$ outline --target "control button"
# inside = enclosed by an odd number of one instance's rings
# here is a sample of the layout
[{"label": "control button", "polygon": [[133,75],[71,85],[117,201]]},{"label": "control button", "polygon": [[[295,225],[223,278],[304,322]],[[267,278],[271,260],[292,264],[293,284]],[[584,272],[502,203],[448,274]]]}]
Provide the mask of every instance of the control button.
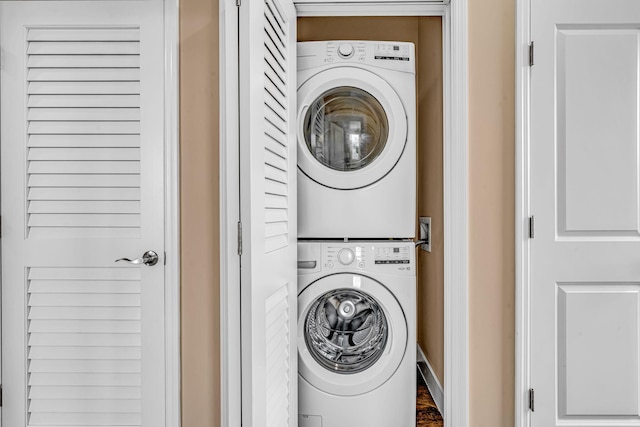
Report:
[{"label": "control button", "polygon": [[338,51],[339,56],[343,58],[348,58],[354,55],[354,49],[352,45],[347,43],[344,43],[339,46]]},{"label": "control button", "polygon": [[365,263],[363,262],[361,262],[357,265],[361,268],[365,268]]},{"label": "control button", "polygon": [[345,265],[349,265],[350,264],[354,261],[355,257],[354,253],[351,249],[347,248],[343,248],[338,254],[338,258],[341,264]]},{"label": "control button", "polygon": [[327,268],[333,268],[334,264],[332,262],[328,262],[326,265]]}]

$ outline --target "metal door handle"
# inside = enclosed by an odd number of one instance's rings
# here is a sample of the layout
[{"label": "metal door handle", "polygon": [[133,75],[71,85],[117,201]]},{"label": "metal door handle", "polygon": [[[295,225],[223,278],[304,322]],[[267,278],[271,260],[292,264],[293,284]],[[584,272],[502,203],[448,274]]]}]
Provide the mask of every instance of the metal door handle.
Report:
[{"label": "metal door handle", "polygon": [[148,266],[154,266],[158,261],[158,256],[156,252],[152,251],[145,252],[141,258],[133,259],[125,258],[121,258],[114,261],[116,262],[125,261],[136,265],[140,264],[144,264]]}]

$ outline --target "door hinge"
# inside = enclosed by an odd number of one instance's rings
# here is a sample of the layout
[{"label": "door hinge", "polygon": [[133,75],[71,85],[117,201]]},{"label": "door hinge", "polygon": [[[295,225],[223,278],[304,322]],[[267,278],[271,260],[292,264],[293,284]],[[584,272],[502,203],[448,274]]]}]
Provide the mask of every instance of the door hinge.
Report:
[{"label": "door hinge", "polygon": [[530,389],[529,390],[529,408],[531,412],[535,412],[534,392],[534,389],[532,388]]},{"label": "door hinge", "polygon": [[534,64],[534,42],[532,41],[529,45],[529,66],[533,66]]},{"label": "door hinge", "polygon": [[239,220],[238,225],[238,255],[241,256],[242,254],[243,247],[242,244],[242,224]]},{"label": "door hinge", "polygon": [[3,405],[3,388],[1,384],[0,385],[0,407],[4,406]]},{"label": "door hinge", "polygon": [[535,236],[535,220],[533,214],[529,219],[529,238],[534,238]]}]

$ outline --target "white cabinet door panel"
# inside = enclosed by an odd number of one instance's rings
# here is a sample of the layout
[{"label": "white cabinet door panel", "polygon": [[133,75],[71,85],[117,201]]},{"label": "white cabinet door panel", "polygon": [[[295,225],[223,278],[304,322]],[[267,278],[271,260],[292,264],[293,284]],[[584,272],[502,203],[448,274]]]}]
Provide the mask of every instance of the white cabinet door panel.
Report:
[{"label": "white cabinet door panel", "polygon": [[297,304],[296,149],[295,117],[296,109],[296,13],[291,0],[258,0],[243,3],[240,8],[240,148],[241,214],[243,241],[243,252],[241,260],[242,410],[243,423],[256,427],[292,427],[297,425],[297,358],[296,335]]}]

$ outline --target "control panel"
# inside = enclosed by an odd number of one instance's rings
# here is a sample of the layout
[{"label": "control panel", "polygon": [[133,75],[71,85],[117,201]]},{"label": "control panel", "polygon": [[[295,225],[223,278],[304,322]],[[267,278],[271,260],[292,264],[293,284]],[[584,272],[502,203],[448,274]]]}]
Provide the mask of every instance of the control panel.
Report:
[{"label": "control panel", "polygon": [[408,44],[390,43],[381,43],[374,46],[374,59],[381,60],[387,60],[410,61],[410,50]]},{"label": "control panel", "polygon": [[325,241],[321,242],[298,242],[298,268],[299,274],[303,274],[324,271],[331,271],[356,270],[378,272],[385,272],[391,274],[415,274],[415,252],[414,243],[409,241],[359,242],[338,242]]},{"label": "control panel", "polygon": [[325,62],[331,63],[335,61],[352,59],[360,62],[364,62],[366,58],[366,47],[365,43],[351,42],[326,42]]},{"label": "control panel", "polygon": [[326,243],[323,247],[322,256],[323,254],[323,267],[331,269],[335,267],[339,268],[348,267],[365,268],[367,263],[366,248],[361,245],[333,245],[330,243]]},{"label": "control panel", "polygon": [[415,69],[415,63],[414,44],[405,42],[364,41],[342,40],[336,41],[306,42],[298,43],[297,58],[298,71],[323,66],[330,66],[344,64],[358,64],[364,66],[375,66],[386,69],[409,72],[413,73]]},{"label": "control panel", "polygon": [[383,247],[374,247],[375,251],[374,264],[410,264],[410,248],[406,246],[387,246]]}]

